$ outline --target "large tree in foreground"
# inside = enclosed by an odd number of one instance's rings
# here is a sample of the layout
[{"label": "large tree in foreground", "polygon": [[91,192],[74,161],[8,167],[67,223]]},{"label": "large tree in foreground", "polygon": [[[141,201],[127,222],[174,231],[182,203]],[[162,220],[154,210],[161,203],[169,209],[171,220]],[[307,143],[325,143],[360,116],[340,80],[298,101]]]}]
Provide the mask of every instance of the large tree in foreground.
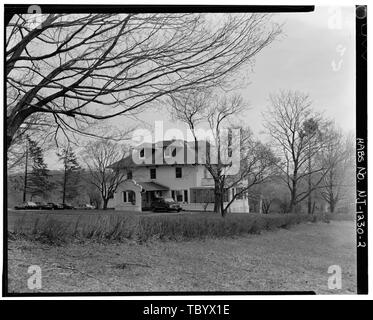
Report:
[{"label": "large tree in foreground", "polygon": [[279,35],[280,27],[272,22],[269,15],[256,13],[248,14],[196,14],[182,13],[150,14],[47,14],[41,16],[41,23],[36,27],[28,21],[33,15],[14,15],[6,28],[5,66],[7,103],[7,149],[11,146],[13,139],[32,115],[45,116],[55,123],[53,128],[56,132],[70,130],[81,132],[89,127],[87,122],[131,113],[168,94],[196,88],[205,88],[213,86],[229,87],[242,66],[251,62],[256,55]]}]

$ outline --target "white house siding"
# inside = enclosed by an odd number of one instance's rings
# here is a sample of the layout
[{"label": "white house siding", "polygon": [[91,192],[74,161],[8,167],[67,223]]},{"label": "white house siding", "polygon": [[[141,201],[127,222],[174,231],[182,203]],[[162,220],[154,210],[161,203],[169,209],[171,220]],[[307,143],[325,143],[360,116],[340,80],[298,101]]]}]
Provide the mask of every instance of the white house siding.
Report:
[{"label": "white house siding", "polygon": [[[126,180],[120,185],[114,195],[113,203],[116,210],[129,211],[141,212],[142,210],[141,203],[142,203],[141,199],[141,195],[142,187],[133,180]],[[127,200],[127,202],[123,202],[123,192],[129,192],[127,191],[131,191],[135,192],[135,204],[133,204]]]},{"label": "white house siding", "polygon": [[[250,211],[250,209],[249,204],[247,199],[236,199],[230,206],[228,209],[228,212],[247,213],[251,212]],[[224,203],[225,206],[228,203]]]},{"label": "white house siding", "polygon": [[[171,191],[182,191],[184,200],[184,190],[187,190],[188,194],[188,200],[190,200],[190,193],[189,188],[198,185],[198,166],[178,166],[182,168],[182,178],[176,178],[176,166],[158,166],[156,167],[150,166],[148,167],[143,167],[137,168],[132,171],[132,176],[134,180],[139,182],[152,181],[161,185],[166,186],[170,189],[166,194],[167,197],[171,197]],[[150,168],[156,168],[156,179],[150,179]]]},{"label": "white house siding", "polygon": [[187,204],[183,204],[180,206],[184,209],[182,210],[190,211],[213,211],[214,207],[214,205],[213,203],[209,203],[206,208],[204,203],[188,203]]},{"label": "white house siding", "polygon": [[[115,194],[113,199],[109,202],[109,206],[117,210],[142,211],[141,203],[142,205],[141,197],[146,195],[136,191],[136,204],[134,205],[128,202],[123,202],[123,191],[136,189],[129,181],[141,183],[144,182],[154,182],[169,188],[169,191],[162,191],[161,195],[164,197],[172,197],[174,191],[182,196],[181,206],[186,210],[201,210],[212,211],[214,204],[210,202],[206,208],[206,203],[191,203],[191,188],[206,188],[210,189],[214,187],[214,182],[211,176],[203,165],[188,164],[184,165],[184,155],[183,144],[179,144],[176,148],[176,156],[172,157],[172,149],[175,145],[169,147],[171,151],[165,153],[170,156],[164,157],[164,152],[162,148],[156,148],[153,158],[151,148],[144,147],[144,157],[140,159],[141,149],[140,147],[133,156],[133,160],[137,165],[132,170],[132,180],[128,180],[120,186]],[[247,199],[237,199],[230,205],[229,212],[249,212],[249,207]],[[188,158],[193,164],[194,160],[194,151],[187,147]],[[176,167],[180,167],[182,171],[182,178],[176,178]],[[151,167],[156,169],[156,178],[151,180],[150,171]],[[185,191],[188,195],[186,200]],[[155,157],[155,165],[153,162]],[[168,164],[160,164],[165,162]]]},{"label": "white house siding", "polygon": [[[228,212],[247,213],[251,212],[250,211],[249,203],[248,203],[247,199],[237,199],[232,203],[228,209]],[[189,203],[187,204],[183,204],[182,206],[183,210],[200,211],[213,211],[214,207],[214,203],[209,203],[206,208],[204,203]],[[229,203],[228,202],[224,202],[224,206],[225,206]]]},{"label": "white house siding", "polygon": [[[176,166],[154,166],[150,166],[146,167],[137,168],[132,171],[132,176],[134,180],[139,182],[146,181],[151,181],[168,187],[172,190],[182,190],[188,187],[197,186],[197,171],[196,167],[188,166],[180,166],[182,169],[182,178],[176,178]],[[156,171],[156,179],[150,179],[150,169],[155,167]]]}]

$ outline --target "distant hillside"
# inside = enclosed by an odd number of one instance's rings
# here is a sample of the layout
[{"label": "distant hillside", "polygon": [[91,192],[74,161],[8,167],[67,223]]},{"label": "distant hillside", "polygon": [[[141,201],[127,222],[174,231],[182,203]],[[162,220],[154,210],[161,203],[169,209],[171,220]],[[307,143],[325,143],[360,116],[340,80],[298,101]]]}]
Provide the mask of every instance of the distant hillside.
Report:
[{"label": "distant hillside", "polygon": [[[62,189],[61,185],[63,180],[63,170],[50,170],[49,172],[50,176],[49,180],[53,186],[46,196],[44,198],[36,197],[30,198],[30,195],[27,196],[27,201],[35,201],[58,202],[62,202]],[[8,175],[8,184],[7,188],[8,192],[8,207],[12,208],[16,205],[22,203],[24,182],[24,178],[23,173],[14,173]],[[92,202],[92,198],[95,198],[94,193],[97,198],[97,191],[86,181],[87,173],[83,171],[80,174],[79,191],[75,198],[66,202],[76,205],[88,203]]]}]

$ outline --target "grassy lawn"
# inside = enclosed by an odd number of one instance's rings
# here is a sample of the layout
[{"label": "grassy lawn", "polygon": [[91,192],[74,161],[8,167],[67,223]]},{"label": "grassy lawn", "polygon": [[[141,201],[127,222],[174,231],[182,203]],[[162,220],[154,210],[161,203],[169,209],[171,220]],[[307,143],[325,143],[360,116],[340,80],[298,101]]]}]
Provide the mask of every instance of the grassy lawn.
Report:
[{"label": "grassy lawn", "polygon": [[[332,221],[328,223],[307,223],[295,225],[289,228],[230,238],[181,241],[151,241],[141,244],[133,240],[111,243],[90,241],[83,244],[76,242],[68,243],[60,246],[50,245],[24,239],[10,240],[8,253],[9,269],[9,292],[31,292],[27,287],[27,268],[31,265],[40,265],[42,272],[42,289],[36,292],[98,292],[202,291],[313,290],[319,294],[356,293],[356,258],[354,221]],[[328,276],[327,270],[330,265],[340,265],[342,269],[342,290],[329,290],[327,286]]]},{"label": "grassy lawn", "polygon": [[277,228],[287,228],[292,225],[307,222],[325,221],[325,216],[321,215],[291,214],[271,214],[235,213],[229,214],[224,218],[217,214],[204,212],[158,213],[147,212],[143,213],[108,211],[87,211],[71,210],[69,211],[9,211],[8,228],[10,235],[17,238],[21,237],[46,243],[58,245],[78,241],[111,241],[120,242],[126,240],[135,240],[140,243],[155,240],[169,240],[173,241],[232,237],[250,234],[256,234],[266,230],[273,230]]},{"label": "grassy lawn", "polygon": [[154,212],[150,211],[138,212],[133,212],[110,210],[71,210],[8,210],[8,230],[12,231],[17,220],[21,218],[25,219],[26,222],[31,225],[37,218],[42,219],[52,218],[60,221],[69,222],[74,222],[79,219],[83,222],[92,222],[96,220],[100,217],[110,216],[119,217],[146,216],[179,215],[185,215],[187,216],[192,214],[203,215],[214,215],[211,213],[187,212]]}]

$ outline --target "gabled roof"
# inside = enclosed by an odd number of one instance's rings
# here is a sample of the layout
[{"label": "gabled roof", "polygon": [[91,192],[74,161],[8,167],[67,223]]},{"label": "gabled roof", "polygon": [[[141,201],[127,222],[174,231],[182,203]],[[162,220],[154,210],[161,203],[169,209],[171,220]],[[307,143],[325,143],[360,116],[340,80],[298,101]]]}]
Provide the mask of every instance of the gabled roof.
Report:
[{"label": "gabled roof", "polygon": [[116,169],[131,168],[139,165],[134,162],[132,158],[132,155],[129,155],[124,158],[108,166],[108,168],[112,169]]}]

